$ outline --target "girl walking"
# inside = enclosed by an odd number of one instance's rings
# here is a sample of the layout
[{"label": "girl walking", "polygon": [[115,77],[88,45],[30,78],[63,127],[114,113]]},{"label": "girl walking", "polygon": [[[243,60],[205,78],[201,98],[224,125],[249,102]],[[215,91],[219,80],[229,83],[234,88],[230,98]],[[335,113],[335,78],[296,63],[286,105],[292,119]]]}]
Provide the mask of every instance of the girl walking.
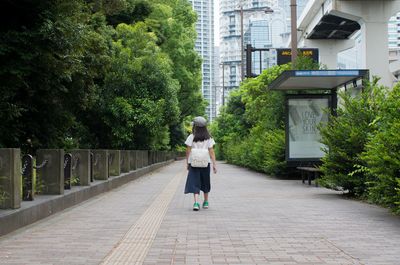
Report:
[{"label": "girl walking", "polygon": [[193,121],[192,135],[191,133],[185,141],[186,147],[186,164],[188,173],[184,194],[193,193],[194,195],[194,201],[193,210],[196,211],[200,210],[199,195],[202,190],[204,194],[204,200],[202,205],[204,209],[208,209],[209,206],[208,197],[211,187],[210,180],[210,163],[212,162],[213,173],[217,172],[215,155],[213,147],[215,145],[215,141],[211,137],[206,127],[207,123],[206,119],[202,117],[196,117]]}]

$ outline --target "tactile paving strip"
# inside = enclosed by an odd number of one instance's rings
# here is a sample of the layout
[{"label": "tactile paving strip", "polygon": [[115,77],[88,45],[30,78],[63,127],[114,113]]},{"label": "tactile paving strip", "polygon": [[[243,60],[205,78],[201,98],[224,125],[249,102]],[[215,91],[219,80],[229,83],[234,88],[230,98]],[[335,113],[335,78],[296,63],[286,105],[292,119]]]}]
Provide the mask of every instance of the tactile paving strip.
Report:
[{"label": "tactile paving strip", "polygon": [[143,214],[136,223],[132,226],[121,240],[109,254],[104,259],[101,264],[142,264],[162,222],[167,211],[169,205],[184,174],[180,173],[175,176],[149,207]]}]

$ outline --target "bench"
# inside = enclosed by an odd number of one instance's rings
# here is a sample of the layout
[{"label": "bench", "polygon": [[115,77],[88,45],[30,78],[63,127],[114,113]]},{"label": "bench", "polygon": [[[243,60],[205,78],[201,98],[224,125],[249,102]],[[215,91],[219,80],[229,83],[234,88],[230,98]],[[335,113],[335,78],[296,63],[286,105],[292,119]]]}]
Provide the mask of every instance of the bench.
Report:
[{"label": "bench", "polygon": [[297,167],[298,170],[300,170],[302,179],[302,183],[304,183],[305,179],[305,175],[307,175],[308,180],[308,184],[311,185],[312,175],[314,178],[315,182],[315,186],[319,187],[318,186],[318,184],[317,180],[321,172],[321,171],[319,168],[315,167]]}]

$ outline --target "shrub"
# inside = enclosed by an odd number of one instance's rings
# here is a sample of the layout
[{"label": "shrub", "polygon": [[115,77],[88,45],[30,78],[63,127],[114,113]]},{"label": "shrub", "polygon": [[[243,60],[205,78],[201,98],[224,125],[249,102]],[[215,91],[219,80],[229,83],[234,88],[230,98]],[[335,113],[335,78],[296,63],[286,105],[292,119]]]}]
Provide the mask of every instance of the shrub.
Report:
[{"label": "shrub", "polygon": [[268,132],[265,136],[265,143],[268,143],[264,147],[264,151],[265,157],[264,162],[262,166],[264,172],[275,175],[283,175],[287,174],[287,164],[285,160],[285,132],[282,128]]},{"label": "shrub", "polygon": [[371,179],[368,183],[368,198],[373,202],[392,208],[396,213],[400,213],[400,124],[400,114],[398,110],[400,109],[400,86],[396,86],[381,103],[381,108],[375,120],[378,130],[376,134],[370,137],[370,141],[366,145],[366,150],[361,156],[367,165],[366,170],[370,175]]},{"label": "shrub", "polygon": [[322,163],[321,169],[324,174],[320,182],[323,186],[335,189],[339,188],[348,191],[350,195],[354,195],[360,197],[365,195],[366,189],[367,175],[364,170],[359,170],[359,166],[365,166],[360,156],[365,150],[365,145],[369,138],[376,130],[376,126],[373,122],[379,109],[379,104],[384,94],[384,88],[377,86],[377,79],[365,87],[363,92],[353,97],[349,92],[340,93],[340,98],[343,103],[342,108],[338,109],[338,113],[337,117],[331,116],[330,121],[328,125],[320,128],[322,139],[321,141],[326,147],[324,151],[325,155],[322,159]]}]

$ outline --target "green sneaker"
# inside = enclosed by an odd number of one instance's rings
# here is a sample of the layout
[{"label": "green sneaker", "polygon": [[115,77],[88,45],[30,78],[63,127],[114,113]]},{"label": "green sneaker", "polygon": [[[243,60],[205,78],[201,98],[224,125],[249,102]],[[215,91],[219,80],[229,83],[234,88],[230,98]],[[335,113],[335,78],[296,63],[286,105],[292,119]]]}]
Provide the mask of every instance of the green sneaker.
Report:
[{"label": "green sneaker", "polygon": [[193,206],[193,211],[199,211],[200,207],[199,203],[195,202]]},{"label": "green sneaker", "polygon": [[208,209],[209,208],[209,204],[208,201],[204,201],[202,206],[204,209]]}]

